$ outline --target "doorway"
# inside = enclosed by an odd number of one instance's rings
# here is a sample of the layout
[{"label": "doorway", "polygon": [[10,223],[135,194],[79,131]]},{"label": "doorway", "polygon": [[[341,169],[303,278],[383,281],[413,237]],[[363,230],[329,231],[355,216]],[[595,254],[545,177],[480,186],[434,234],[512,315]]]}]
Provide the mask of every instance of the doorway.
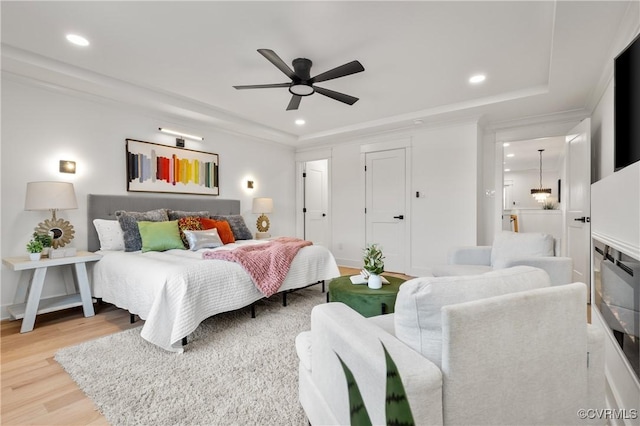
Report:
[{"label": "doorway", "polygon": [[[503,189],[503,197],[498,218],[502,217],[501,223],[495,229],[507,229],[507,218],[514,214],[518,217],[520,232],[542,232],[551,234],[561,243],[556,255],[572,257],[574,261],[573,280],[590,285],[589,256],[590,213],[589,204],[591,179],[590,174],[590,121],[587,117],[571,130],[575,123],[558,123],[554,134],[559,136],[537,137],[531,129],[522,130],[530,136],[526,139],[504,138],[497,136],[496,157],[496,177]],[[518,166],[523,148],[535,158],[539,149],[544,149],[542,168],[538,157],[537,185],[532,176],[525,182],[522,177],[528,172],[522,170],[528,169],[531,175],[536,171],[532,162],[528,167]],[[551,189],[551,202],[554,208],[546,211],[541,204],[535,203],[526,191],[540,186],[540,168],[542,172],[542,187]],[[518,178],[524,183],[519,185]]]},{"label": "doorway", "polygon": [[319,160],[309,161],[303,162],[303,239],[311,241],[315,244],[330,248],[329,203],[329,183],[328,179],[329,169],[329,163],[328,159],[321,159]]},{"label": "doorway", "polygon": [[407,181],[406,172],[406,148],[369,152],[365,153],[365,182],[366,200],[365,204],[366,222],[366,244],[378,243],[382,248],[385,258],[385,271],[404,273],[406,268],[406,249],[407,245],[406,196]]}]

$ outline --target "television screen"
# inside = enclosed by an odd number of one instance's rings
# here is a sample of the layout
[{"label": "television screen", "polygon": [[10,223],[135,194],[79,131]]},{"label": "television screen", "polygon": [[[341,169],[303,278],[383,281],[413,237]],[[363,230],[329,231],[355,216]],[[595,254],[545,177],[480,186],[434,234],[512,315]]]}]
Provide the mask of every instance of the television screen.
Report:
[{"label": "television screen", "polygon": [[635,162],[640,160],[640,36],[638,36],[629,46],[616,57],[614,65],[614,139],[614,170],[619,170]]}]

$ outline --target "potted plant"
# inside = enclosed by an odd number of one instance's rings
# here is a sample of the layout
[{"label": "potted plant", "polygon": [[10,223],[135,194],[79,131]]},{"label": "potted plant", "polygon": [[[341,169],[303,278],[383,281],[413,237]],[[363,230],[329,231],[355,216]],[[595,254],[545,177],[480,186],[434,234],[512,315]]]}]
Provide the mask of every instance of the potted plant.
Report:
[{"label": "potted plant", "polygon": [[27,243],[26,248],[29,253],[30,260],[39,260],[41,256],[41,253],[43,249],[43,245],[40,241],[33,239]]},{"label": "potted plant", "polygon": [[53,239],[51,235],[49,234],[39,234],[36,232],[33,233],[33,238],[35,241],[39,241],[42,245],[43,246],[42,255],[45,256],[47,255],[53,243]]},{"label": "potted plant", "polygon": [[384,270],[384,258],[381,247],[378,244],[374,243],[367,246],[364,250],[364,268],[369,274],[368,282],[368,287],[372,289],[380,289],[382,285],[382,280],[380,275]]}]

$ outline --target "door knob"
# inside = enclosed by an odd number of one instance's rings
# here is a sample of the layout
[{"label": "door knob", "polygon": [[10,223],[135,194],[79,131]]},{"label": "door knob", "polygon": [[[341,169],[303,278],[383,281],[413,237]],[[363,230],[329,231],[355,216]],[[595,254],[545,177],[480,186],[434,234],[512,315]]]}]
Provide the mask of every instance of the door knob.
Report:
[{"label": "door knob", "polygon": [[589,223],[590,221],[590,217],[586,217],[582,216],[584,217],[574,218],[574,221],[577,221],[585,223]]},{"label": "door knob", "polygon": [[393,218],[402,220],[404,219],[404,215],[397,215],[399,216],[394,216]]},{"label": "door knob", "polygon": [[322,217],[326,217],[326,213],[322,213]]}]

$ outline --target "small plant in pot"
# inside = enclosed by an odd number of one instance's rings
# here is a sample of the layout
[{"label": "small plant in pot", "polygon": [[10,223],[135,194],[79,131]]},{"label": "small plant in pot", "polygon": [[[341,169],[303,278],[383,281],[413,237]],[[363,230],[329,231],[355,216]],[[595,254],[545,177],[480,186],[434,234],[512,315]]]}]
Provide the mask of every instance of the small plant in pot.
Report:
[{"label": "small plant in pot", "polygon": [[367,246],[364,250],[364,269],[369,273],[368,284],[369,288],[374,289],[380,289],[382,285],[382,280],[380,275],[384,270],[384,258],[381,247],[378,244],[374,243]]},{"label": "small plant in pot", "polygon": [[41,253],[43,249],[43,245],[40,241],[33,239],[27,243],[26,248],[29,253],[30,260],[39,260],[41,256]]},{"label": "small plant in pot", "polygon": [[53,239],[51,235],[49,234],[39,234],[35,231],[33,234],[33,240],[38,241],[42,244],[43,248],[42,253],[43,256],[49,255],[48,254],[53,243]]}]

